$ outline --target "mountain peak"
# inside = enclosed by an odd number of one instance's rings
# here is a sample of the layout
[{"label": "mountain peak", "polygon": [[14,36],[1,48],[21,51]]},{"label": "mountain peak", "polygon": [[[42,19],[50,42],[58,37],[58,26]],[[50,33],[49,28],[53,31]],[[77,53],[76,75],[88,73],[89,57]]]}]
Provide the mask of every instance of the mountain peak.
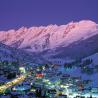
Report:
[{"label": "mountain peak", "polygon": [[94,26],[96,25],[96,23],[90,20],[83,20],[79,22],[80,25],[84,27],[85,25],[85,27]]}]

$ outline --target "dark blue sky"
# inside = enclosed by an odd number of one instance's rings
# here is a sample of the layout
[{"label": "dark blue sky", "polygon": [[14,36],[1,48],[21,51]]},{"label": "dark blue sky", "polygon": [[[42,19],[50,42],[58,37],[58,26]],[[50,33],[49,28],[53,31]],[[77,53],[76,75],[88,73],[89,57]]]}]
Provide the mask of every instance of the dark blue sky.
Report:
[{"label": "dark blue sky", "polygon": [[17,29],[18,28],[24,26],[30,27],[31,26],[36,26],[52,24],[56,24],[60,25],[61,24],[65,24],[73,20],[73,21],[77,21],[85,19],[89,19],[94,21],[98,23],[98,0],[0,0],[0,30],[7,30],[13,28]]}]

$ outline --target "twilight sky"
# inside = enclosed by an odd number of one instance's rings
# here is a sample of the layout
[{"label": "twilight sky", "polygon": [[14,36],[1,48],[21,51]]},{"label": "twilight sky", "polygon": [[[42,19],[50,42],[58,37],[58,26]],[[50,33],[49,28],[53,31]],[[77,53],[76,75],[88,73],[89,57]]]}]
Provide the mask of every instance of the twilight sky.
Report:
[{"label": "twilight sky", "polygon": [[0,30],[4,30],[13,29],[11,28],[15,29],[19,28],[23,26],[31,27],[32,26],[36,26],[52,24],[56,24],[60,25],[61,24],[65,24],[73,20],[73,21],[77,21],[85,19],[92,20],[98,23],[98,0],[0,0]]}]

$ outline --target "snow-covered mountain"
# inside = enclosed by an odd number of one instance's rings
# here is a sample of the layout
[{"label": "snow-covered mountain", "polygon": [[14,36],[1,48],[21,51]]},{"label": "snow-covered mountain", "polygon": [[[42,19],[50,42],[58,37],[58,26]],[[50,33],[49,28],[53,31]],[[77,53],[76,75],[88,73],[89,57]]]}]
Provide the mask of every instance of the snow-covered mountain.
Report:
[{"label": "snow-covered mountain", "polygon": [[61,46],[61,45],[65,47],[74,42],[86,39],[94,35],[98,34],[98,25],[95,23],[91,21],[82,20],[84,21],[76,22],[72,22],[66,25],[56,26],[58,25],[51,25],[44,27],[46,26],[37,27],[33,27],[29,28],[23,27],[18,30],[1,31],[0,34],[0,41],[7,45],[8,45],[19,48],[23,48],[27,50],[34,51],[42,51],[47,49],[51,49]]},{"label": "snow-covered mountain", "polygon": [[36,53],[38,55],[36,56],[42,57],[42,58],[47,60],[52,59],[56,59],[60,58],[65,60],[65,58],[75,58],[84,57],[92,54],[95,53],[98,48],[98,24],[95,23],[95,22],[88,20],[83,20],[79,22],[71,22],[66,25],[59,25],[61,26],[55,25],[50,25],[46,26],[34,27],[29,28],[23,27],[17,30],[13,30],[3,31],[0,32],[0,42],[11,47],[18,48],[16,49],[21,49],[27,51],[32,52],[32,54]]}]

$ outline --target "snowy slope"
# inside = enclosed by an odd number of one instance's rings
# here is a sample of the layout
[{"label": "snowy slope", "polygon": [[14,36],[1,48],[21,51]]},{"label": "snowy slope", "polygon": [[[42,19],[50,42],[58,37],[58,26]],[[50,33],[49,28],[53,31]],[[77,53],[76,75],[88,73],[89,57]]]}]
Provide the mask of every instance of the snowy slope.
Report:
[{"label": "snowy slope", "polygon": [[22,63],[23,61],[23,63],[27,62],[31,62],[32,64],[33,60],[32,57],[33,59],[33,55],[30,54],[22,50],[13,48],[8,46],[1,43],[0,44],[0,61],[8,61],[12,62],[13,61],[17,61],[17,60]]},{"label": "snowy slope", "polygon": [[46,26],[34,27],[29,28],[23,27],[18,30],[1,31],[0,34],[0,42],[5,43],[3,44],[9,45],[13,47],[20,48],[30,51],[34,52],[37,51],[37,52],[39,51],[43,51],[49,49],[55,49],[57,47],[61,47],[61,46],[65,47],[77,41],[84,40],[93,36],[97,34],[98,34],[98,25],[92,21],[88,20],[82,20],[84,21],[76,22],[72,22],[66,25],[59,25],[61,26],[55,25],[51,25],[44,27]]},{"label": "snowy slope", "polygon": [[93,64],[96,65],[98,65],[98,53],[96,53],[94,54],[89,56],[83,59],[83,60],[88,59],[92,59],[93,60]]}]

